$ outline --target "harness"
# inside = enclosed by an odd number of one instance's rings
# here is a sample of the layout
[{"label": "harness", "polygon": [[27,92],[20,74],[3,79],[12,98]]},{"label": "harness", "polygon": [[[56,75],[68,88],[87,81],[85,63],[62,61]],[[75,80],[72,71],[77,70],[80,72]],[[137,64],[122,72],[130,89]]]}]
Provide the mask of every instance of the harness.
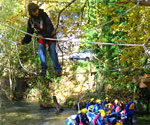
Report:
[{"label": "harness", "polygon": [[[45,30],[46,28],[47,27],[43,24],[43,20],[40,16],[40,18],[37,22],[34,18],[31,18],[30,23],[31,23],[31,27],[35,29],[36,29],[37,33],[38,32],[41,30]],[[40,39],[37,41],[40,43],[46,48],[46,44],[45,44],[44,40]],[[49,49],[50,47],[50,46],[53,41],[54,40],[49,40],[48,45]],[[57,34],[52,35],[54,36]]]},{"label": "harness", "polygon": [[31,27],[34,28],[36,28],[37,25],[39,27],[38,30],[45,28],[43,26],[43,21],[41,17],[40,18],[37,22],[34,18],[31,17],[31,21],[30,19],[31,23]]}]

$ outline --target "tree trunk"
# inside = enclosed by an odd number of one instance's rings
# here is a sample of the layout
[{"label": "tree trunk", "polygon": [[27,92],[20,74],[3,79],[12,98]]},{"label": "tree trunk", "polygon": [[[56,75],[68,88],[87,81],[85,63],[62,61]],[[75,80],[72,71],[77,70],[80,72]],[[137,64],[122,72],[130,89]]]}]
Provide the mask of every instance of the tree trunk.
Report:
[{"label": "tree trunk", "polygon": [[56,96],[53,96],[53,98],[54,104],[57,110],[57,112],[59,112],[63,111],[63,110],[59,104],[57,100]]}]

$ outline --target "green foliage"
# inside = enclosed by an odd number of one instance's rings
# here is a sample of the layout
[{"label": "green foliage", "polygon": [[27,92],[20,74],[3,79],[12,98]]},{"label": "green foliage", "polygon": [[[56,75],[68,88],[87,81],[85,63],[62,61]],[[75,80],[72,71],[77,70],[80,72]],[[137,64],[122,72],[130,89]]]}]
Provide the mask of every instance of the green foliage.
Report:
[{"label": "green foliage", "polygon": [[66,101],[66,105],[71,106],[73,106],[75,100],[72,98],[68,98]]},{"label": "green foliage", "polygon": [[[143,47],[114,46],[101,45],[95,44],[91,44],[90,42],[118,43],[127,44],[143,44],[150,35],[149,21],[150,23],[150,14],[149,7],[140,6],[126,14],[108,24],[101,26],[105,23],[124,13],[127,10],[136,4],[130,3],[126,4],[120,3],[111,3],[114,2],[118,2],[121,0],[93,0],[85,1],[77,0],[77,1],[70,6],[71,7],[66,8],[62,15],[69,17],[61,22],[62,27],[57,30],[62,32],[64,37],[69,37],[73,35],[77,38],[80,38],[87,43],[80,45],[82,50],[86,46],[90,51],[95,53],[99,60],[95,60],[92,62],[72,62],[69,70],[72,71],[71,77],[75,78],[74,77],[74,73],[82,71],[85,69],[84,71],[88,73],[90,72],[90,65],[93,65],[97,67],[95,92],[105,92],[103,95],[107,95],[115,97],[116,92],[120,91],[125,95],[124,97],[128,97],[128,94],[124,92],[126,91],[130,94],[135,94],[136,92],[137,83],[133,83],[132,80],[134,76],[142,76],[145,74],[149,75],[150,69],[144,67],[148,66],[148,57],[145,53]],[[18,62],[18,58],[17,53],[15,49],[15,45],[7,41],[2,40],[0,43],[3,46],[4,50],[5,57],[1,63],[4,67],[0,72],[1,76],[7,77],[10,73],[12,77],[25,78],[25,80],[28,75],[28,84],[30,89],[36,87],[40,88],[42,97],[41,98],[41,102],[52,102],[50,98],[50,93],[54,94],[59,87],[59,82],[63,79],[54,77],[55,72],[52,67],[51,61],[48,59],[47,63],[49,68],[47,72],[46,78],[39,76],[35,76],[23,72],[22,68]],[[2,0],[0,3],[2,5],[0,20],[4,23],[19,29],[26,31],[27,25],[26,27],[28,16],[24,10],[25,2],[21,0],[16,1],[8,0]],[[33,54],[33,49],[32,44],[35,39],[33,39],[32,43],[26,46],[18,46],[19,56],[22,62],[24,67],[29,70],[39,72],[40,70],[40,61],[37,52],[37,42],[35,42],[35,54]],[[44,10],[48,13],[52,20],[55,25],[57,24],[57,19],[58,13],[67,5],[63,3],[59,4],[62,0],[54,4],[46,2],[43,5]],[[16,32],[13,30],[0,25],[0,33],[7,33],[6,37],[10,40],[17,41],[21,41],[24,34],[20,33],[16,37]],[[73,105],[74,103],[73,99],[68,100],[68,105]],[[76,20],[71,14],[75,14],[79,16]],[[76,33],[81,34],[79,33],[85,32],[85,34],[79,37]],[[79,82],[74,82],[75,86],[81,85]],[[51,84],[47,81],[51,80],[56,84]],[[92,90],[87,90],[87,95],[90,96],[90,91]],[[137,88],[137,93],[138,95],[141,89]],[[98,98],[102,95],[95,96]],[[36,2],[40,4],[40,0]],[[110,89],[106,89],[108,85]],[[123,100],[123,96],[119,97]],[[70,0],[65,1],[70,3]],[[10,69],[5,68],[6,67],[12,68]],[[115,87],[118,90],[114,90]],[[143,96],[145,97],[148,93]],[[29,3],[29,0],[26,1]]]}]

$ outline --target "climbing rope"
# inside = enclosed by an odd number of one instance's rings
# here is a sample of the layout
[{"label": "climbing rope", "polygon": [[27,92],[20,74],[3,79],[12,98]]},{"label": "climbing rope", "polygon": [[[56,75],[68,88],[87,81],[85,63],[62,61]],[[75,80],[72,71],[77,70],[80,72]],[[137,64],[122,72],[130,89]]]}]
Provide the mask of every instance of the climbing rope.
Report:
[{"label": "climbing rope", "polygon": [[6,39],[3,37],[4,38],[0,38],[2,40],[4,40],[10,42],[16,46],[16,51],[18,60],[20,65],[26,72],[36,75],[38,75],[38,73],[30,71],[24,67],[22,63],[20,58],[18,49],[17,44],[17,42],[15,41],[10,40]]},{"label": "climbing rope", "polygon": [[23,69],[27,72],[35,75],[38,75],[38,73],[27,70],[23,65],[20,59],[20,58],[18,50],[17,44],[15,42],[16,48],[17,56],[20,64]]},{"label": "climbing rope", "polygon": [[144,46],[145,53],[149,56],[150,56],[150,51],[146,46],[150,39],[150,37],[148,37],[146,41],[143,46]]},{"label": "climbing rope", "polygon": [[[108,43],[94,42],[88,42],[89,43],[89,44],[93,44],[106,45],[110,45],[113,46],[111,45],[125,46],[144,46],[144,44],[128,44],[114,43]],[[4,24],[0,22],[0,24],[7,27],[15,30],[23,33],[31,36],[34,37],[38,38],[38,36],[34,35],[31,34],[18,29],[12,27],[8,25]],[[87,42],[86,42],[82,41],[75,41],[71,40],[74,38],[70,39],[61,39],[47,38],[43,38],[46,40],[52,40],[65,41],[69,41],[69,40],[76,43],[87,43]]]}]

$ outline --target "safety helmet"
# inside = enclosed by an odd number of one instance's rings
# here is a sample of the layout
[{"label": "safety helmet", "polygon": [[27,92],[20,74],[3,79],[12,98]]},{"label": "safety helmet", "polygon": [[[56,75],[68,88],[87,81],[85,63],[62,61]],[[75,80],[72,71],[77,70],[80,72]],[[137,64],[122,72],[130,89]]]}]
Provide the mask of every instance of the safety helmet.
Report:
[{"label": "safety helmet", "polygon": [[105,99],[109,99],[107,96]]},{"label": "safety helmet", "polygon": [[113,104],[109,103],[108,102],[107,106],[111,106]]},{"label": "safety helmet", "polygon": [[86,108],[85,108],[81,110],[81,113],[86,114],[87,110]]},{"label": "safety helmet", "polygon": [[95,101],[97,102],[95,103],[101,102],[101,100],[99,99]]},{"label": "safety helmet", "polygon": [[114,102],[117,103],[118,103],[118,100],[116,98]]},{"label": "safety helmet", "polygon": [[92,98],[91,97],[90,102],[94,101],[94,98]]}]

